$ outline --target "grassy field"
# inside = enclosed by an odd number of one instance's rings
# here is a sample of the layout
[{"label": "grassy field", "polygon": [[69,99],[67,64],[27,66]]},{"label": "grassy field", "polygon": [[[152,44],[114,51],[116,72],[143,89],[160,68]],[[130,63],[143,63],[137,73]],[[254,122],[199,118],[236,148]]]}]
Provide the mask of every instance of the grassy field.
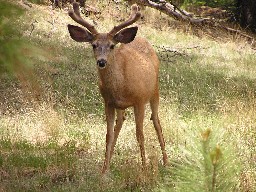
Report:
[{"label": "grassy field", "polygon": [[[17,80],[1,72],[0,81],[0,191],[130,191],[148,191],[203,192],[212,191],[228,192],[235,191],[252,192],[256,190],[256,49],[243,39],[231,37],[213,39],[209,37],[198,37],[186,32],[170,27],[166,17],[150,9],[145,10],[145,20],[138,22],[139,30],[138,35],[146,37],[154,46],[161,61],[160,75],[159,79],[161,96],[160,117],[166,142],[167,153],[169,157],[169,163],[167,167],[162,166],[160,149],[154,129],[150,119],[150,111],[147,109],[144,125],[146,143],[147,165],[146,169],[142,171],[139,148],[136,141],[133,110],[127,110],[127,118],[120,133],[109,173],[103,177],[100,173],[104,157],[106,126],[102,99],[97,88],[97,69],[92,53],[92,48],[86,44],[78,44],[69,37],[66,25],[73,22],[67,15],[65,10],[53,10],[47,6],[34,5],[15,23],[24,37],[37,48],[37,54],[31,57],[34,65],[32,81],[21,79]],[[104,16],[91,16],[88,20],[96,20],[99,31],[107,31],[122,18],[126,18],[128,14],[122,4],[109,6],[103,3],[91,2],[104,12]]]}]

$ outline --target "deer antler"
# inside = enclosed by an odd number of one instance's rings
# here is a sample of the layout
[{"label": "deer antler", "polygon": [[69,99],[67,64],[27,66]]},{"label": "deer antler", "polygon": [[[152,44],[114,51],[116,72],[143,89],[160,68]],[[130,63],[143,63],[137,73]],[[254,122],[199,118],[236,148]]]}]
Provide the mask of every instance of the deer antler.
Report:
[{"label": "deer antler", "polygon": [[109,33],[110,36],[114,36],[117,32],[126,27],[134,23],[140,18],[141,14],[139,11],[139,9],[137,5],[135,4],[133,4],[131,8],[131,14],[129,18],[129,19],[122,23],[117,26],[114,26],[114,27]]},{"label": "deer antler", "polygon": [[79,4],[76,2],[74,2],[73,5],[73,10],[69,10],[68,13],[71,18],[75,21],[88,29],[93,35],[97,35],[98,33],[94,26],[90,24],[81,17],[79,9]]}]

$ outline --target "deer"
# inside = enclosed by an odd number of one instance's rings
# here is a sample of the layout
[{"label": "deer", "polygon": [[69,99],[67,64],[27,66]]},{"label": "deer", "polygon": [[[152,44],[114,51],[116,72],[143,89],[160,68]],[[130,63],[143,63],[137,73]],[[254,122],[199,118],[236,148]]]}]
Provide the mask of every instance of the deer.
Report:
[{"label": "deer", "polygon": [[[133,107],[134,111],[136,130],[136,138],[139,145],[141,156],[142,166],[146,168],[146,160],[144,144],[143,124],[145,112],[145,107],[149,102],[152,114],[150,120],[152,120],[160,145],[163,157],[163,164],[166,165],[168,160],[165,148],[165,143],[158,115],[159,101],[159,84],[158,80],[159,68],[159,63],[158,56],[149,42],[144,38],[136,36],[138,30],[138,26],[128,27],[140,19],[141,14],[137,5],[135,4],[131,6],[131,14],[129,18],[115,27],[107,33],[99,33],[94,26],[81,17],[78,3],[74,2],[73,8],[68,11],[69,16],[77,23],[86,28],[69,24],[67,25],[70,37],[77,42],[83,42],[91,44],[96,62],[98,74],[99,89],[104,101],[105,113],[107,125],[105,158],[102,169],[103,174],[109,171],[111,158],[112,158],[117,139],[125,119],[125,110],[129,107]],[[116,124],[115,122],[116,115]]]}]

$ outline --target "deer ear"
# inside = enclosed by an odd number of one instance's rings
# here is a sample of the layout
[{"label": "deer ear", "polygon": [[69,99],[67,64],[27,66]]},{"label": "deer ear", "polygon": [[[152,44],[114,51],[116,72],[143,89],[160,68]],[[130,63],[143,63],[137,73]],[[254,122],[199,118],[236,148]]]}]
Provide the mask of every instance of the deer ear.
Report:
[{"label": "deer ear", "polygon": [[122,30],[114,36],[114,41],[122,43],[129,43],[134,40],[135,37],[138,29],[138,27],[132,27],[130,28],[126,28]]},{"label": "deer ear", "polygon": [[92,34],[86,30],[80,27],[68,24],[68,30],[70,35],[72,39],[78,42],[89,42],[93,41],[93,37],[94,38]]}]

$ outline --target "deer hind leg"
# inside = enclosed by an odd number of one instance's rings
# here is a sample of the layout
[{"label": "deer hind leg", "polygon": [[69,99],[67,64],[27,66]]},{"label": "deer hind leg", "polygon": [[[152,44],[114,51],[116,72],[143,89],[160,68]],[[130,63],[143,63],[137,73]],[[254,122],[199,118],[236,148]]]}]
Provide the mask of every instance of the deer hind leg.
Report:
[{"label": "deer hind leg", "polygon": [[164,138],[162,132],[162,127],[161,127],[158,115],[159,98],[159,94],[157,93],[155,97],[150,101],[151,110],[152,110],[151,120],[153,121],[154,127],[156,131],[160,145],[162,151],[163,159],[163,164],[166,165],[168,160],[165,148],[165,143]]},{"label": "deer hind leg", "polygon": [[145,151],[144,144],[144,140],[143,127],[143,123],[145,111],[145,105],[143,104],[144,105],[139,105],[134,107],[135,120],[136,126],[136,137],[139,144],[141,154],[142,164],[144,168],[146,165]]},{"label": "deer hind leg", "polygon": [[107,170],[109,170],[110,161],[111,155],[111,149],[113,144],[114,138],[114,124],[115,114],[115,110],[114,108],[109,106],[106,103],[105,108],[105,110],[107,123],[107,127],[106,142],[106,146],[105,159],[102,171],[103,175]]},{"label": "deer hind leg", "polygon": [[110,158],[112,157],[115,145],[116,145],[116,142],[121,129],[124,121],[125,119],[124,112],[126,111],[122,110],[115,110],[117,111],[117,115],[116,124],[114,128],[114,139],[112,144]]}]

